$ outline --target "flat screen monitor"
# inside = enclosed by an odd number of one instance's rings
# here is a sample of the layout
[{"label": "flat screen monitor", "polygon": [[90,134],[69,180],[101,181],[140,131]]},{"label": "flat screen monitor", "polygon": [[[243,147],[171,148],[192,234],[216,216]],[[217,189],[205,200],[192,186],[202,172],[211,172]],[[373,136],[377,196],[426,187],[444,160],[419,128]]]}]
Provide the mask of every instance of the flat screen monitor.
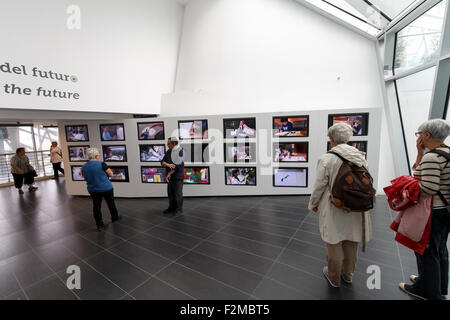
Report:
[{"label": "flat screen monitor", "polygon": [[275,187],[299,187],[304,188],[308,187],[308,168],[274,168],[273,183]]},{"label": "flat screen monitor", "polygon": [[209,167],[185,167],[184,170],[184,184],[210,184],[209,169]]},{"label": "flat screen monitor", "polygon": [[309,133],[309,116],[286,116],[282,117],[273,117],[273,137],[308,137]]},{"label": "flat screen monitor", "polygon": [[256,167],[225,167],[225,184],[232,186],[239,185],[256,186]]},{"label": "flat screen monitor", "polygon": [[224,147],[225,158],[225,162],[256,162],[256,143],[235,143],[233,144],[225,144]]},{"label": "flat screen monitor", "polygon": [[236,119],[224,119],[224,138],[256,138],[256,118],[238,118]]},{"label": "flat screen monitor", "polygon": [[75,181],[85,181],[85,180],[82,174],[82,166],[71,166],[72,180]]},{"label": "flat screen monitor", "polygon": [[208,137],[208,127],[207,120],[195,120],[193,121],[180,121],[178,122],[179,132],[179,136],[180,140],[183,139],[207,139]]},{"label": "flat screen monitor", "polygon": [[308,162],[308,142],[297,142],[293,143],[274,143],[274,162]]},{"label": "flat screen monitor", "polygon": [[188,162],[195,163],[205,163],[209,162],[209,151],[208,144],[206,143],[183,143],[179,145],[182,147],[184,154],[184,161],[190,163]]},{"label": "flat screen monitor", "polygon": [[[367,157],[367,141],[349,141],[347,144],[354,147],[360,151],[365,153]],[[327,144],[327,150],[328,152],[331,148],[331,145],[329,141]]]},{"label": "flat screen monitor", "polygon": [[368,129],[369,113],[359,113],[357,114],[341,114],[329,115],[328,122],[328,128],[337,123],[346,123],[353,128],[353,136],[364,136],[368,135]]},{"label": "flat screen monitor", "polygon": [[113,173],[113,175],[114,176],[110,177],[110,181],[115,182],[129,182],[129,176],[128,167],[126,166],[109,166]]},{"label": "flat screen monitor", "polygon": [[166,150],[166,146],[161,144],[162,145],[140,145],[140,161],[143,162],[159,162],[163,160]]},{"label": "flat screen monitor", "polygon": [[143,167],[145,166],[141,167],[141,179],[142,183],[166,183],[166,169],[162,167]]},{"label": "flat screen monitor", "polygon": [[102,146],[103,152],[103,160],[106,162],[127,162],[127,157],[126,146],[124,145],[104,145]]},{"label": "flat screen monitor", "polygon": [[65,127],[66,133],[66,141],[68,142],[72,142],[89,141],[88,126],[86,125],[70,125]]},{"label": "flat screen monitor", "polygon": [[87,145],[79,145],[75,146],[68,146],[69,160],[71,162],[84,162],[88,161],[87,153],[87,149],[91,146]]},{"label": "flat screen monitor", "polygon": [[144,123],[139,123],[137,124],[138,128],[138,139],[141,140],[163,140],[165,139],[164,128],[164,122],[148,122]]},{"label": "flat screen monitor", "polygon": [[124,124],[101,124],[100,127],[100,133],[101,141],[124,141],[125,139]]}]

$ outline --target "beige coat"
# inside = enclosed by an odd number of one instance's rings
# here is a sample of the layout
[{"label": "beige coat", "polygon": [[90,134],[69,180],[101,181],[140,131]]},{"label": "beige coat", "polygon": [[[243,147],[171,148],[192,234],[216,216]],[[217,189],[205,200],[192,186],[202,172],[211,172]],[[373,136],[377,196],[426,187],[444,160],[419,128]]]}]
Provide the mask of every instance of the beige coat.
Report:
[{"label": "beige coat", "polygon": [[[348,212],[338,208],[333,205],[330,200],[332,187],[338,172],[343,162],[340,158],[332,154],[325,154],[318,160],[316,175],[316,180],[309,204],[309,209],[318,208],[320,233],[324,242],[331,244],[337,244],[344,240],[358,242],[362,242],[362,213],[352,212]],[[355,148],[345,144],[341,144],[330,150],[339,154],[346,159],[359,166],[368,166],[364,154]],[[372,227],[369,212],[365,213],[366,233],[366,243],[372,238]]]}]

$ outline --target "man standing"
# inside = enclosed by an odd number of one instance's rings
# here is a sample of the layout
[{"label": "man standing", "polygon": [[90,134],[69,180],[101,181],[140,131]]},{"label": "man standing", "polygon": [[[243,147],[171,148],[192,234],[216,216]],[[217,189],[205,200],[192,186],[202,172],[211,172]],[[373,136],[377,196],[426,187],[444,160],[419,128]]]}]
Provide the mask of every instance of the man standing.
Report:
[{"label": "man standing", "polygon": [[183,190],[184,168],[184,157],[183,150],[178,144],[177,138],[171,137],[168,141],[167,145],[169,150],[166,153],[162,161],[161,162],[162,166],[166,168],[167,190],[168,190],[169,206],[163,213],[175,213],[175,214],[183,212]]},{"label": "man standing", "polygon": [[53,141],[50,149],[51,159],[50,158],[53,167],[54,173],[54,179],[58,179],[59,177],[59,173],[57,172],[61,172],[63,175],[65,170],[61,168],[62,156],[62,150],[58,147],[58,143],[55,141]]}]

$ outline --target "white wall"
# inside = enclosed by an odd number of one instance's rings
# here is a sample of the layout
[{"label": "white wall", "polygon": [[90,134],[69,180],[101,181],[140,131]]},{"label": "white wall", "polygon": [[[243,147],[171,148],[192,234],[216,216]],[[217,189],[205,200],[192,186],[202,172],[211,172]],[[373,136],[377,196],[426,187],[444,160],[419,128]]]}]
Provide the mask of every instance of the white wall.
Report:
[{"label": "white wall", "polygon": [[[161,94],[172,92],[175,78],[176,64],[184,10],[183,6],[175,0],[57,0],[41,0],[37,1],[21,0],[8,1],[1,0],[0,21],[0,38],[2,43],[0,53],[0,65],[8,61],[15,66],[25,65],[29,76],[9,74],[0,71],[0,108],[14,108],[131,113],[159,113]],[[41,87],[80,93],[80,100],[67,100],[43,97],[5,94],[2,87],[6,82],[33,89]],[[29,75],[34,65],[40,69],[78,76],[79,80],[77,83],[35,78]],[[69,30],[65,24],[70,15],[65,11],[73,3],[81,8],[81,30]]]},{"label": "white wall", "polygon": [[247,112],[268,112],[294,110],[358,108],[379,108],[383,107],[377,60],[375,42],[368,39],[326,18],[294,1],[286,0],[191,0],[186,6],[175,93],[164,96],[160,115],[195,114],[213,114]]}]

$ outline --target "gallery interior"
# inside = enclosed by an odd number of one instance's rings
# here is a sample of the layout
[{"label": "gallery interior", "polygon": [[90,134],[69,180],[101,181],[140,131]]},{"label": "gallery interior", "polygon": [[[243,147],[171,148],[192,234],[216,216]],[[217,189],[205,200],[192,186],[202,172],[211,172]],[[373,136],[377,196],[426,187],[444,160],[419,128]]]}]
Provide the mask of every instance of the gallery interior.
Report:
[{"label": "gallery interior", "polygon": [[[397,240],[392,224],[397,215],[384,191],[396,177],[414,175],[419,127],[430,119],[450,120],[450,24],[448,0],[75,0],[18,0],[5,2],[0,13],[0,287],[0,300],[418,300],[400,288],[398,283],[410,283],[419,270],[415,252]],[[330,261],[323,228],[323,208],[309,205],[323,171],[320,160],[334,147],[328,128],[346,122],[353,135],[342,144],[363,156],[376,191],[370,213],[371,240],[357,248],[357,261],[351,280],[334,287],[324,268]],[[107,183],[113,187],[115,204],[121,220],[112,219],[106,203],[102,202],[103,228],[94,218],[90,171],[86,168],[95,149]],[[185,164],[180,177],[184,200],[182,210],[173,211],[167,198],[177,170],[165,166],[166,155],[181,147]],[[23,148],[34,173],[32,185],[25,177],[23,190],[17,186],[17,148]],[[52,142],[57,142],[62,171],[55,176]],[[80,271],[80,284],[71,280]],[[448,292],[448,288],[441,287],[443,300]]]}]

